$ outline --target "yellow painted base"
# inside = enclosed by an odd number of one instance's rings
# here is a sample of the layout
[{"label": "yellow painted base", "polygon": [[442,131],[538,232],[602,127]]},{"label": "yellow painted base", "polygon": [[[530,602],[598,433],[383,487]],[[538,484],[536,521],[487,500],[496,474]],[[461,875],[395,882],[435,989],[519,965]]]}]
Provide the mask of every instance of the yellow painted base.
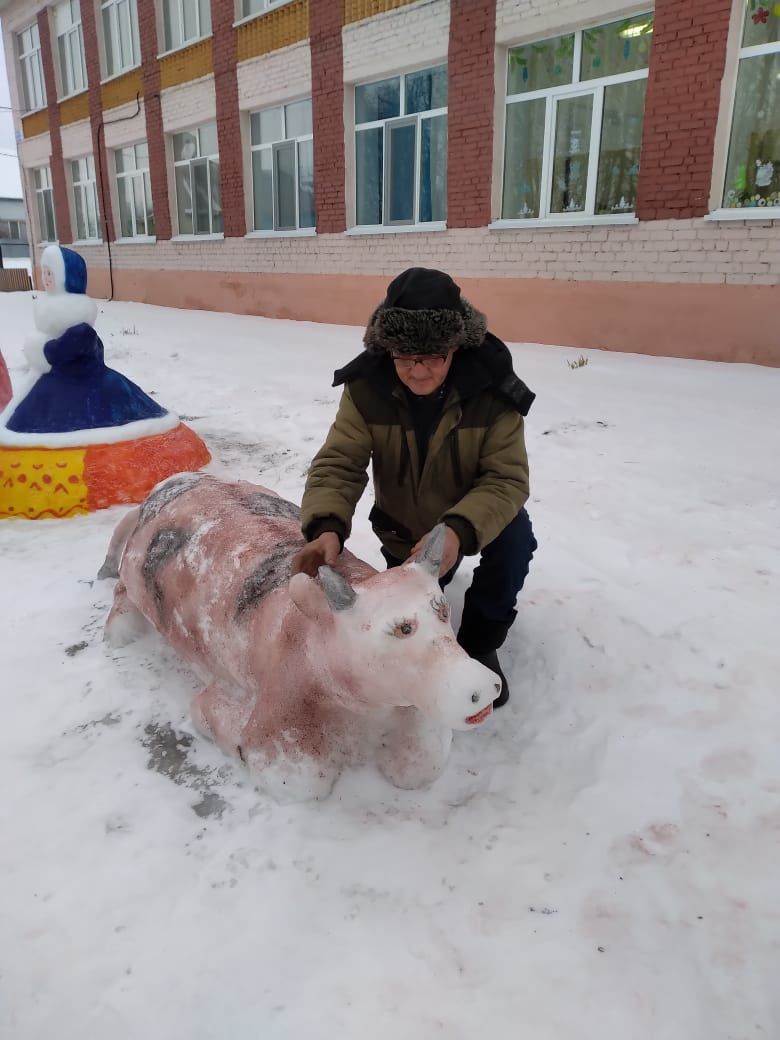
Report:
[{"label": "yellow painted base", "polygon": [[22,517],[30,519],[70,517],[88,512],[88,489],[85,479],[85,462],[86,452],[84,448],[58,449],[18,449],[3,447],[0,451],[0,517]]}]

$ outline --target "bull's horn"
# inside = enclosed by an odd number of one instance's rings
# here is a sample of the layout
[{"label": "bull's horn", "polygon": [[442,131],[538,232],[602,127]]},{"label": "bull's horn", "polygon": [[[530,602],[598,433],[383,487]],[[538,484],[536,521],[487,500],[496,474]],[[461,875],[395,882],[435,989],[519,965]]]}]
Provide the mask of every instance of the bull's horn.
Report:
[{"label": "bull's horn", "polygon": [[356,599],[356,593],[347,580],[329,566],[321,566],[318,570],[319,580],[331,608],[335,613],[352,607]]},{"label": "bull's horn", "polygon": [[445,535],[445,523],[439,523],[430,533],[416,558],[415,562],[435,577],[439,578],[439,570],[444,549]]}]

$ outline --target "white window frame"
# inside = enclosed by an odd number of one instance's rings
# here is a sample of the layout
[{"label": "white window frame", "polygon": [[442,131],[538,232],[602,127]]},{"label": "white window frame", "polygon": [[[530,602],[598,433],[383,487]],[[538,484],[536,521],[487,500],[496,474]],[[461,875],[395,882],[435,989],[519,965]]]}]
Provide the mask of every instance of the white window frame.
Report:
[{"label": "white window frame", "polygon": [[[295,101],[254,110],[250,114],[250,151],[252,198],[252,235],[264,236],[287,235],[295,233],[312,234],[316,233],[316,211],[314,215],[315,225],[300,226],[300,191],[299,144],[313,141],[313,132],[292,137],[287,137],[287,106],[307,101],[312,105],[312,98],[305,98]],[[295,227],[278,227],[277,184],[275,156],[280,149],[290,145],[294,146],[295,168]],[[251,161],[253,153],[267,151],[272,154],[272,179],[273,229],[261,229],[256,227],[254,204],[255,195],[254,184],[254,165]],[[280,108],[282,123],[282,137],[279,141],[255,145],[251,144],[251,117]]]},{"label": "white window frame", "polygon": [[[76,242],[101,242],[100,210],[98,200],[94,157],[90,154],[78,158],[69,160],[71,183],[74,201],[74,214],[76,226]],[[85,224],[80,230],[78,226],[78,210],[77,199],[81,201],[81,211]],[[95,234],[90,235],[90,217],[94,218]],[[79,168],[77,180],[73,170],[74,164],[78,164]],[[85,171],[81,170],[84,163]],[[85,234],[80,234],[81,229]]]},{"label": "white window frame", "polygon": [[258,17],[271,11],[289,4],[293,0],[238,0],[237,7],[236,20],[234,24],[240,24]]},{"label": "white window frame", "polygon": [[737,67],[729,110],[728,131],[725,137],[725,157],[723,161],[722,175],[718,180],[718,207],[708,215],[706,219],[717,220],[739,220],[766,219],[780,220],[780,206],[726,207],[724,203],[728,165],[737,95],[737,89],[739,69],[743,60],[770,54],[780,53],[780,41],[750,46],[741,46],[744,35],[744,6],[740,5],[740,18],[738,30],[740,45],[737,55]]},{"label": "white window frame", "polygon": [[[504,108],[504,136],[501,156],[499,213],[503,212],[506,154],[506,129],[509,106],[540,99],[546,99],[540,205],[538,217],[522,218],[500,218],[491,224],[491,228],[518,228],[540,226],[565,226],[575,224],[617,224],[638,222],[634,209],[622,213],[596,214],[595,209],[602,128],[604,96],[606,87],[648,79],[649,68],[597,78],[581,79],[581,66],[583,33],[593,28],[613,23],[617,18],[611,18],[608,22],[601,21],[561,35],[574,35],[572,82],[558,86],[506,96]],[[560,100],[593,95],[585,210],[551,214],[552,178],[555,155],[556,111]],[[527,46],[554,38],[548,34],[515,44],[508,47],[505,67],[507,84],[511,49],[518,46]],[[645,14],[641,12],[633,17],[640,18]],[[653,12],[648,10],[647,17],[653,17]]]},{"label": "white window frame", "polygon": [[[192,45],[212,35],[212,27],[210,11],[210,5],[207,0],[205,7],[207,14],[208,25],[204,28],[203,20],[201,16],[201,0],[196,0],[195,7],[196,12],[197,30],[196,34],[185,38],[184,6],[185,0],[162,0],[160,12],[160,31],[164,47],[163,54],[168,54]],[[166,39],[165,28],[165,7],[169,8],[169,18],[172,24],[176,26],[179,37],[178,42]]]},{"label": "white window frame", "polygon": [[[80,5],[80,0],[63,0],[53,9],[56,40],[56,49],[62,99],[81,93],[87,89],[87,77]],[[60,12],[66,10],[70,17],[70,22],[61,30],[56,29]]]},{"label": "white window frame", "polygon": [[[176,213],[178,237],[187,239],[222,238],[224,231],[214,231],[214,223],[215,213],[213,203],[212,180],[212,162],[216,162],[218,166],[218,176],[222,175],[219,163],[219,150],[213,153],[201,154],[201,131],[204,127],[214,125],[216,129],[216,122],[208,122],[195,127],[178,130],[171,136],[171,147],[173,152],[173,140],[179,133],[188,133],[194,135],[197,140],[197,154],[191,158],[179,160],[174,159],[174,192],[176,199]],[[209,198],[209,231],[195,231],[195,191],[193,181],[193,168],[202,166],[206,169]],[[178,184],[176,178],[176,169],[187,166],[190,170],[190,197],[192,208],[192,218],[193,232],[182,232],[179,226],[179,211]],[[221,184],[220,189],[220,208],[221,206]]]},{"label": "white window frame", "polygon": [[[39,237],[39,244],[43,245],[57,241],[56,214],[55,215],[51,170],[49,165],[32,169],[32,179],[36,202],[36,209]],[[46,212],[45,199],[48,194],[49,200],[49,206],[51,217],[53,237],[49,236],[45,216]]]},{"label": "white window frame", "polygon": [[[356,160],[354,167],[354,195],[355,229],[363,233],[399,230],[433,230],[446,228],[446,221],[419,222],[420,198],[420,178],[422,121],[442,116],[447,117],[449,130],[448,106],[410,114],[406,114],[406,77],[443,66],[449,71],[448,62],[437,62],[399,73],[386,75],[357,83],[353,92],[353,111],[355,118],[353,141],[354,154],[357,155],[357,133],[383,127],[383,151],[382,156],[383,172],[382,213],[383,223],[376,225],[358,224],[357,202],[358,186]],[[414,218],[409,221],[388,221],[387,216],[391,179],[391,150],[388,146],[388,139],[392,129],[404,125],[415,125],[414,194]],[[356,117],[356,88],[396,78],[400,78],[400,115],[358,124]],[[448,73],[448,95],[449,91],[449,77]]]},{"label": "white window frame", "polygon": [[20,75],[21,97],[27,113],[41,110],[47,106],[47,95],[42,62],[41,48],[38,24],[34,21],[16,34],[17,54]]},{"label": "white window frame", "polygon": [[[7,242],[24,242],[26,239],[26,232],[22,235],[22,230],[25,222],[21,220],[11,218],[0,220],[0,240]],[[7,227],[8,235],[3,233]]]},{"label": "white window frame", "polygon": [[[101,0],[101,30],[103,41],[105,80],[117,77],[139,66],[141,62],[140,53],[140,43],[136,0]],[[130,23],[130,41],[123,40],[121,14],[126,8]],[[110,25],[110,33],[105,32],[106,14]],[[127,60],[123,59],[123,52],[130,50]]]},{"label": "white window frame", "polygon": [[[149,229],[147,215],[151,212],[154,221],[153,199],[151,188],[148,153],[148,144],[146,166],[139,166],[137,153],[136,149],[147,142],[137,142],[131,145],[124,145],[114,150],[114,168],[117,185],[117,207],[118,225],[122,240],[134,240],[139,239],[152,240],[155,236]],[[122,229],[122,193],[120,189],[123,181],[131,181],[131,191],[134,201],[137,192],[143,195],[144,207],[143,229],[139,229],[135,206],[133,205],[130,212],[133,231],[128,237]],[[130,170],[119,171],[117,163],[118,152],[133,149],[134,154],[135,168]]]}]

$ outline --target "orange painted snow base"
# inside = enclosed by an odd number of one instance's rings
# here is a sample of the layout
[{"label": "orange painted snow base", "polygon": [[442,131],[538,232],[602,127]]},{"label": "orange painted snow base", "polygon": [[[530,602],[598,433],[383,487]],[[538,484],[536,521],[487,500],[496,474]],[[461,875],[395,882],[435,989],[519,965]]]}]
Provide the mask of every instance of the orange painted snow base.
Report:
[{"label": "orange painted snow base", "polygon": [[[534,342],[673,357],[751,363],[780,367],[780,340],[777,335],[777,316],[780,311],[780,286],[530,279],[461,277],[455,268],[452,272],[467,297],[487,314],[492,331],[513,342]],[[253,274],[178,270],[141,270],[115,269],[115,298],[167,306],[363,326],[393,275],[262,273]],[[107,271],[94,267],[90,269],[90,286],[96,297],[108,292]]]},{"label": "orange painted snow base", "polygon": [[181,423],[171,431],[153,436],[124,442],[61,449],[0,447],[0,518],[64,518],[115,505],[140,502],[159,480],[178,472],[197,469],[210,462],[210,455],[203,441],[187,426]]}]

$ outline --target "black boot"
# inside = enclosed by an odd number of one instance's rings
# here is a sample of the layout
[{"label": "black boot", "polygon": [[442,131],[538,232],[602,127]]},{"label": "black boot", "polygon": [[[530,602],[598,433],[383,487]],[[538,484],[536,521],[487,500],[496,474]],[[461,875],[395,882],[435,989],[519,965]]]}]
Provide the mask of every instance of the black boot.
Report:
[{"label": "black boot", "polygon": [[496,674],[501,681],[501,691],[499,695],[493,702],[494,709],[504,706],[507,702],[509,698],[509,693],[508,684],[497,657],[497,652],[494,650],[485,655],[474,656],[474,659]]},{"label": "black boot", "polygon": [[468,602],[464,607],[464,612],[457,640],[468,655],[496,674],[501,679],[501,692],[493,703],[494,708],[502,707],[509,700],[509,690],[507,681],[498,661],[497,650],[504,642],[516,615],[514,611],[511,621],[501,622],[486,618],[479,612],[469,607]]}]

